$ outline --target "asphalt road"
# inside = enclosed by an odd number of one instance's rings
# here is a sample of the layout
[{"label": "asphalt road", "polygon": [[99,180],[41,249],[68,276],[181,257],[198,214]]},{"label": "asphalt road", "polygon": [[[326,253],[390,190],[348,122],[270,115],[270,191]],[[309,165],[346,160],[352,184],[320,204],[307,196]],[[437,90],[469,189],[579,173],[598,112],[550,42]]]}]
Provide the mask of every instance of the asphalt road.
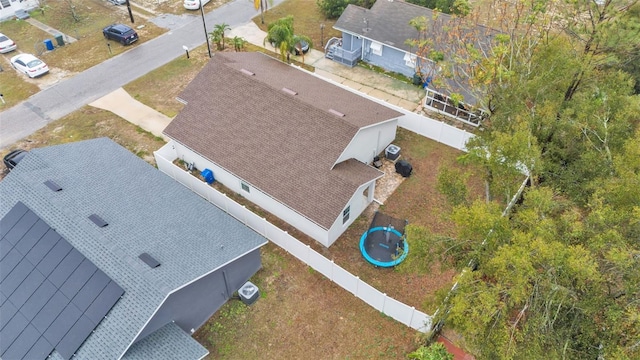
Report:
[{"label": "asphalt road", "polygon": [[[139,45],[123,53],[70,78],[64,80],[51,87],[39,92],[23,102],[0,113],[0,150],[29,135],[53,121],[59,119],[117,89],[145,74],[185,54],[183,47],[193,48],[206,43],[202,18],[196,15],[182,18],[167,16],[158,17],[152,22],[170,29],[170,31],[152,40]],[[208,33],[212,31],[215,24],[226,23],[232,28],[248,23],[257,13],[253,6],[253,1],[243,0],[236,0],[205,14]],[[284,0],[274,0],[274,6],[282,1]]]}]

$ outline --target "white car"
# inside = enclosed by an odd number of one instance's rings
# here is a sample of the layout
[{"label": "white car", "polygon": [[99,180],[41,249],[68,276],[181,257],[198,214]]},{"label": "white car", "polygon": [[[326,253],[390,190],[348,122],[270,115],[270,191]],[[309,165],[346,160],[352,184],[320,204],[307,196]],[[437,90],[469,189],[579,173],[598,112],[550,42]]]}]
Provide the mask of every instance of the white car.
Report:
[{"label": "white car", "polygon": [[36,78],[34,77],[40,76],[49,72],[49,68],[44,62],[37,58],[33,55],[24,53],[12,57],[10,61],[13,67],[20,72],[23,72],[31,78]]},{"label": "white car", "polygon": [[0,53],[6,53],[14,50],[18,47],[17,46],[14,41],[13,41],[5,35],[1,33],[0,34]]},{"label": "white car", "polygon": [[191,10],[195,10],[199,9],[201,4],[203,6],[207,4],[210,0],[184,0],[183,4],[185,8],[186,9]]}]

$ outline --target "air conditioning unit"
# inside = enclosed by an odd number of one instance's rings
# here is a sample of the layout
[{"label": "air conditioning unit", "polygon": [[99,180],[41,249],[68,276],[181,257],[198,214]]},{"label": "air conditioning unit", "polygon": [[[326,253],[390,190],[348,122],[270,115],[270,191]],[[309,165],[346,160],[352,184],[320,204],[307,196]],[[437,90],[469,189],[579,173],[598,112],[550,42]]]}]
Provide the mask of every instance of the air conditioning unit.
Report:
[{"label": "air conditioning unit", "polygon": [[252,305],[260,296],[258,287],[254,284],[248,281],[238,290],[238,294],[242,302],[247,305]]},{"label": "air conditioning unit", "polygon": [[385,153],[385,157],[390,160],[393,161],[397,160],[397,159],[400,155],[400,147],[399,147],[395,145],[391,144],[386,148]]}]

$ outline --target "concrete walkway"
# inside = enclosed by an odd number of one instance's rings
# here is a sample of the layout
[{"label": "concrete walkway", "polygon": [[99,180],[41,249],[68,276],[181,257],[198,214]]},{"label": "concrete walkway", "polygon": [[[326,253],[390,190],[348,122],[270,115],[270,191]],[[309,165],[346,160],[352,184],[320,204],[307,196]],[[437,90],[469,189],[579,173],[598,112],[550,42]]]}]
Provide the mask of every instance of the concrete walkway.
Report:
[{"label": "concrete walkway", "polygon": [[25,20],[25,21],[38,28],[52,35],[53,36],[62,35],[65,41],[65,43],[72,43],[77,41],[77,39],[66,34],[64,34],[57,30],[39,21],[32,18],[29,18]]},{"label": "concrete walkway", "polygon": [[162,134],[163,131],[172,119],[150,107],[136,100],[127,93],[122,87],[88,105],[109,111],[150,132],[156,136],[161,137],[168,141],[168,138]]}]

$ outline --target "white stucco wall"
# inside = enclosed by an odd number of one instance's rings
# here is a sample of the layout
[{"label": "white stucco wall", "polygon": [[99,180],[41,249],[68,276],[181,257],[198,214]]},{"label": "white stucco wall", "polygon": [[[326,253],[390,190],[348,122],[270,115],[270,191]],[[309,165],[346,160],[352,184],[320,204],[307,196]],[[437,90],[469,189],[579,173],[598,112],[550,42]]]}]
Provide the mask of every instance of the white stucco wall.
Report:
[{"label": "white stucco wall", "polygon": [[374,157],[382,152],[396,137],[396,131],[398,123],[398,119],[392,119],[390,120],[360,129],[340,156],[336,162],[336,164],[349,159],[353,158],[367,164],[371,163]]},{"label": "white stucco wall", "polygon": [[193,162],[195,167],[199,170],[209,169],[213,172],[215,180],[218,181],[228,188],[237,193],[306,234],[323,245],[328,247],[332,242],[329,241],[329,231],[307,218],[261,191],[248,182],[244,182],[250,186],[250,193],[243,190],[241,186],[242,180],[225,169],[199,155],[185,146],[175,141],[170,141],[165,147],[172,147],[174,148],[178,158],[188,163]]},{"label": "white stucco wall", "polygon": [[[328,244],[330,245],[334,243],[338,238],[362,213],[371,202],[372,201],[375,188],[375,181],[370,183],[364,184],[357,190],[349,201],[348,206],[350,206],[350,213],[349,220],[343,224],[343,220],[342,213],[338,216],[329,230],[328,235]],[[369,189],[368,194],[369,198],[363,194],[368,187]]]}]

